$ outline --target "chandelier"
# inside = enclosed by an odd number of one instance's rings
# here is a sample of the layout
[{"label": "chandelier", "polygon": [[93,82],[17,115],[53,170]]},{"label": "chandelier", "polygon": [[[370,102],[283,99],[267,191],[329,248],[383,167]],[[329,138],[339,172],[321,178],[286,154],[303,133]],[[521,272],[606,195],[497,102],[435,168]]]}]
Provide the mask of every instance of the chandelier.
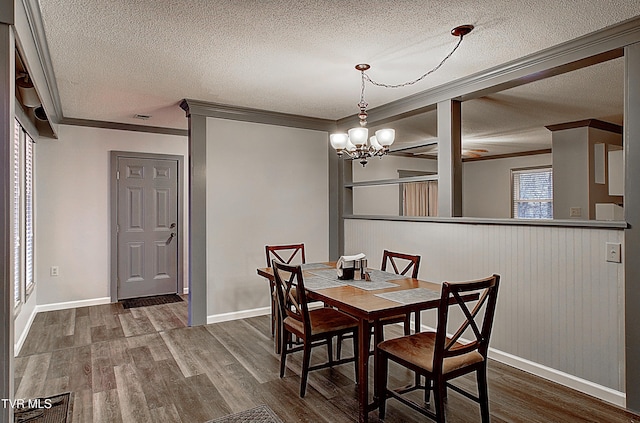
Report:
[{"label": "chandelier", "polygon": [[414,80],[399,84],[383,84],[375,81],[365,72],[370,69],[370,64],[356,64],[355,69],[361,72],[361,88],[360,101],[357,105],[359,109],[358,117],[360,126],[349,129],[347,133],[335,133],[330,135],[330,143],[340,157],[346,154],[349,159],[358,160],[364,168],[370,158],[377,156],[381,157],[389,153],[389,148],[395,140],[395,130],[388,128],[377,130],[373,136],[368,137],[367,119],[368,115],[367,110],[368,104],[365,100],[365,87],[367,82],[379,87],[390,88],[399,88],[415,84],[437,70],[450,58],[460,45],[464,36],[473,31],[474,25],[461,25],[451,30],[452,35],[459,38],[458,42],[448,55],[435,67]]}]

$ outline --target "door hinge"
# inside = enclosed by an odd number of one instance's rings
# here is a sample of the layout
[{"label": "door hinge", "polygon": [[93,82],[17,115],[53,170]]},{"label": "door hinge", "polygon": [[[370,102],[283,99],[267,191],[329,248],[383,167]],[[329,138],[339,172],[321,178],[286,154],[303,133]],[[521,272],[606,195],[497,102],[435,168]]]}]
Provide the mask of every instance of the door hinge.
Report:
[{"label": "door hinge", "polygon": [[120,173],[118,170],[116,173],[116,179],[119,180],[120,178]]}]

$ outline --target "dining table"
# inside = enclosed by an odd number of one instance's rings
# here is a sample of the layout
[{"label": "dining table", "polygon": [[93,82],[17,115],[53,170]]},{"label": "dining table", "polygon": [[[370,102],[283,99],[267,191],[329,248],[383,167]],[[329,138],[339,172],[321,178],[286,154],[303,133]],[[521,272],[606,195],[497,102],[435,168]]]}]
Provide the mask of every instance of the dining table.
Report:
[{"label": "dining table", "polygon": [[[368,280],[338,280],[335,262],[302,264],[305,288],[310,299],[318,301],[350,315],[358,320],[359,351],[357,351],[358,367],[358,422],[367,422],[369,413],[377,408],[377,396],[375,392],[371,403],[369,397],[369,346],[372,327],[377,329],[374,332],[374,346],[380,341],[381,330],[377,322],[383,318],[408,313],[437,308],[440,302],[440,294],[441,284],[367,268]],[[269,267],[257,269],[257,274],[271,281],[274,281],[273,270]]]}]

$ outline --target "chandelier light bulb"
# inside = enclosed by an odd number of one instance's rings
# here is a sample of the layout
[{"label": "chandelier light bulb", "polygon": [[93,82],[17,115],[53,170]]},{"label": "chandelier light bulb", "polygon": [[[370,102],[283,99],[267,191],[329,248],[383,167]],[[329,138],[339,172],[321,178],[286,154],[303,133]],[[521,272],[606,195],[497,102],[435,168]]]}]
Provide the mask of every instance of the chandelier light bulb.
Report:
[{"label": "chandelier light bulb", "polygon": [[347,144],[345,149],[349,152],[355,152],[357,149],[357,147],[353,144],[349,138],[348,136],[347,138]]},{"label": "chandelier light bulb", "polygon": [[368,134],[368,129],[363,127],[357,127],[349,130],[348,135],[349,141],[358,148],[361,148],[367,144]]},{"label": "chandelier light bulb", "polygon": [[333,148],[338,151],[342,150],[346,148],[349,141],[348,136],[346,133],[336,133],[330,135],[330,143]]},{"label": "chandelier light bulb", "polygon": [[395,129],[379,129],[375,134],[377,141],[381,146],[386,147],[390,146],[394,142],[395,138]]},{"label": "chandelier light bulb", "polygon": [[372,136],[369,140],[370,145],[376,150],[374,151],[379,151],[383,149],[383,146],[377,141],[377,137],[376,136]]}]

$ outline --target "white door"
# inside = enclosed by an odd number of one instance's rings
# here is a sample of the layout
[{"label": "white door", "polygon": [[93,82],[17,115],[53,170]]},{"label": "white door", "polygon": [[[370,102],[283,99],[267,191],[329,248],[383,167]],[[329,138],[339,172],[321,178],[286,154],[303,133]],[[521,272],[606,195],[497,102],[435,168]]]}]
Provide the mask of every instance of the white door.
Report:
[{"label": "white door", "polygon": [[117,270],[118,280],[117,299],[123,299],[174,293],[178,291],[178,236],[178,164],[176,160],[130,158],[119,157],[117,171]]}]

